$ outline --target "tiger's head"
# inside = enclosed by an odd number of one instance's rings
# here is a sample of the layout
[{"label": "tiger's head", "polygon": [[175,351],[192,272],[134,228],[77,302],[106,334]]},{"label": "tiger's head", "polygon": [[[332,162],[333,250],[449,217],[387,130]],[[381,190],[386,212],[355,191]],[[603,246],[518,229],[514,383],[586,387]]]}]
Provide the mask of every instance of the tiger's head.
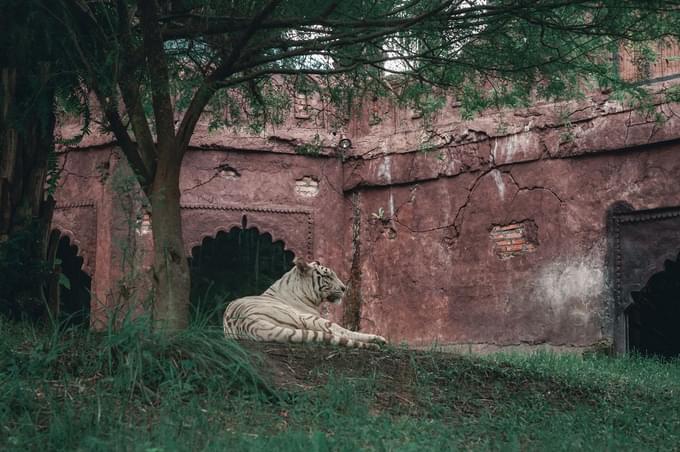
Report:
[{"label": "tiger's head", "polygon": [[326,301],[336,304],[341,303],[346,290],[346,286],[338,277],[334,271],[316,262],[307,263],[303,259],[297,258],[293,261],[296,269],[304,279],[308,279],[311,283],[312,290],[318,295],[319,302]]}]

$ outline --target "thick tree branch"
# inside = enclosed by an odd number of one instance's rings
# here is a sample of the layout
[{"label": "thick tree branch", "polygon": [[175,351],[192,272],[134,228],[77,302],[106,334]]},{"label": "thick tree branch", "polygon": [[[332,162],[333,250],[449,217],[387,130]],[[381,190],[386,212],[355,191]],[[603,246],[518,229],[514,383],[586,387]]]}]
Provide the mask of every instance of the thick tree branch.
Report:
[{"label": "thick tree branch", "polygon": [[[122,120],[117,110],[110,105],[101,104],[112,131],[117,141],[133,170],[139,178],[140,184],[147,195],[150,195],[150,189],[153,178],[153,160],[149,161],[148,157],[145,159],[137,144],[132,141]],[[97,96],[99,100],[100,104],[107,101],[105,99],[101,99]]]},{"label": "thick tree branch", "polygon": [[234,65],[238,61],[249,41],[260,28],[262,23],[275,9],[282,0],[271,0],[252,20],[248,27],[240,37],[235,42],[231,53],[227,59],[216,70],[209,78],[209,82],[217,81],[230,73]]},{"label": "thick tree branch", "polygon": [[[100,78],[104,62],[98,60],[98,54],[90,53],[84,49],[78,36],[77,24],[72,22],[69,11],[75,11],[76,15],[80,20],[78,24],[97,33],[103,33],[101,28],[87,5],[80,2],[75,2],[77,8],[73,9],[65,7],[63,17],[59,19],[70,39],[72,49],[65,49],[67,54],[74,55],[71,50],[75,50],[74,62],[81,68],[81,73],[95,95],[99,103],[118,144],[135,172],[138,176],[143,189],[148,193],[153,176],[155,160],[152,155],[144,152],[130,136],[118,110],[117,97],[110,90],[105,90],[100,83]],[[145,135],[141,132],[135,134],[138,140]]]},{"label": "thick tree branch", "polygon": [[138,146],[139,158],[143,163],[151,181],[155,172],[157,154],[156,147],[142,103],[139,82],[134,78],[138,68],[134,65],[132,56],[134,52],[129,24],[129,14],[124,0],[117,0],[117,7],[119,19],[119,36],[122,53],[122,69],[119,77],[118,84]]},{"label": "thick tree branch", "polygon": [[217,84],[213,82],[208,82],[201,85],[199,89],[195,92],[190,104],[181,121],[177,135],[180,149],[184,152],[189,144],[192,135],[198,121],[206,106],[218,88]]},{"label": "thick tree branch", "polygon": [[145,179],[152,181],[155,174],[157,155],[157,151],[142,104],[139,90],[139,86],[135,81],[131,80],[132,74],[124,74],[119,82],[119,86],[125,106],[137,143],[136,151],[139,155],[139,159],[144,165],[146,174]]},{"label": "thick tree branch", "polygon": [[232,68],[239,59],[248,42],[258,30],[261,23],[264,20],[273,12],[281,0],[271,0],[252,20],[248,27],[236,42],[230,55],[205,81],[203,85],[196,91],[188,108],[183,117],[178,130],[178,136],[181,152],[185,150],[188,145],[196,125],[205,107],[218,87],[216,82],[232,73]]},{"label": "thick tree branch", "polygon": [[146,56],[152,94],[152,100],[157,138],[159,149],[168,150],[173,148],[175,136],[173,107],[171,100],[169,81],[169,73],[163,41],[160,33],[158,5],[156,0],[139,0],[138,4],[140,15],[144,52]]}]

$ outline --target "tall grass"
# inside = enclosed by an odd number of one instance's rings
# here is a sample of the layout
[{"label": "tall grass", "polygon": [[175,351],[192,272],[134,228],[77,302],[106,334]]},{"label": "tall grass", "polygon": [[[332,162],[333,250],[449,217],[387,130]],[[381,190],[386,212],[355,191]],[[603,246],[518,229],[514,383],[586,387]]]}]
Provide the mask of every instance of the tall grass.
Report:
[{"label": "tall grass", "polygon": [[79,327],[65,327],[67,321],[55,325],[45,334],[32,324],[19,325],[0,320],[0,335],[5,339],[0,346],[0,357],[5,363],[3,375],[24,378],[54,379],[75,377],[104,379],[111,384],[113,388],[143,395],[153,395],[167,385],[189,386],[218,383],[221,390],[227,392],[256,389],[271,393],[273,389],[259,376],[252,364],[252,358],[236,342],[225,340],[221,329],[207,327],[201,324],[193,324],[185,331],[172,335],[165,335],[152,331],[148,317],[142,317],[134,320],[126,319],[115,329],[111,323],[105,332],[95,332]]},{"label": "tall grass", "polygon": [[125,429],[141,420],[153,424],[161,411],[174,406],[239,396],[270,399],[278,397],[278,393],[255,369],[253,364],[257,358],[249,355],[236,343],[225,339],[221,329],[195,325],[177,335],[165,336],[152,331],[148,319],[124,320],[118,328],[113,328],[113,321],[106,332],[99,333],[76,327],[66,327],[67,321],[44,328],[31,324],[17,324],[0,319],[0,438],[0,446],[25,450],[34,447],[40,449],[45,445],[59,449],[82,448],[81,440],[94,446],[99,433]]}]

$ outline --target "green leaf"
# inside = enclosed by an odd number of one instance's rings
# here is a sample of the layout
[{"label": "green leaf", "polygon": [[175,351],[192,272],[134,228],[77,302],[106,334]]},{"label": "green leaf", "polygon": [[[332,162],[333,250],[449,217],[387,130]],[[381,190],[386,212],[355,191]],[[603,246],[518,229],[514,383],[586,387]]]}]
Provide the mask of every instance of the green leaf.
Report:
[{"label": "green leaf", "polygon": [[59,285],[60,285],[69,290],[71,289],[71,286],[69,278],[67,277],[62,273],[60,273],[59,276]]}]

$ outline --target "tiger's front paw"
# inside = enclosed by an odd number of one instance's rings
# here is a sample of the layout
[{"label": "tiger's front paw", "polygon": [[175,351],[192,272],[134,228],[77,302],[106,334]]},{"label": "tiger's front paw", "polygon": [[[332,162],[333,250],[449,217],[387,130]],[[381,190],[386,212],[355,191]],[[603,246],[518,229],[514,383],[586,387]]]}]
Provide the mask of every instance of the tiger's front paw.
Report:
[{"label": "tiger's front paw", "polygon": [[384,337],[376,335],[373,335],[369,342],[380,345],[385,345],[387,344],[387,340]]}]

